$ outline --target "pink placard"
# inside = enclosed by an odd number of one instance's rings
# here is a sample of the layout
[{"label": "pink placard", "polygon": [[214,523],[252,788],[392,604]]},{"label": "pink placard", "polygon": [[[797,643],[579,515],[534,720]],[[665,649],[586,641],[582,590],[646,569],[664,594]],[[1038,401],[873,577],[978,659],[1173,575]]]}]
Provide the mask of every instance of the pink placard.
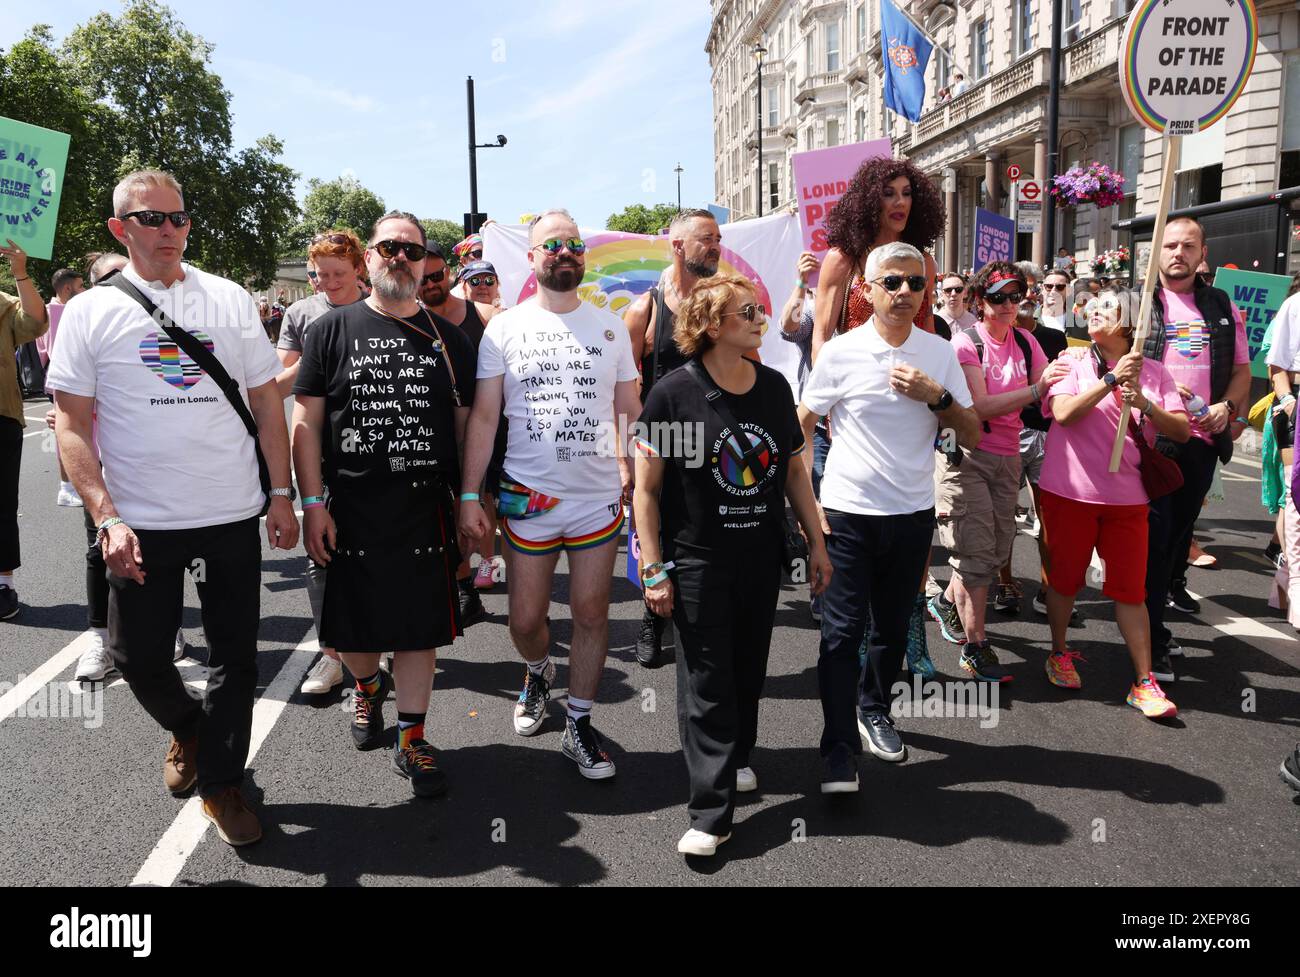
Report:
[{"label": "pink placard", "polygon": [[[824,223],[834,206],[847,190],[848,184],[862,163],[867,159],[892,156],[892,148],[888,137],[853,144],[793,154],[792,163],[797,203],[804,250],[812,252],[820,260],[824,260],[828,248],[825,238]],[[815,284],[818,276],[814,275],[808,284]]]}]

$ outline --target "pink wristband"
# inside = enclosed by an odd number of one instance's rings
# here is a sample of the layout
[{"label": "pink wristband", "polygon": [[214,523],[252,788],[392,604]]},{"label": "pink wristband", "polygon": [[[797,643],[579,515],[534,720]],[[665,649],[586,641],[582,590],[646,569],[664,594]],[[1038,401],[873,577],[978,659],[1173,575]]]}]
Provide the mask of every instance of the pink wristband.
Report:
[{"label": "pink wristband", "polygon": [[324,507],[324,502],[310,502],[308,503],[304,503],[302,507],[304,510],[322,507]]}]

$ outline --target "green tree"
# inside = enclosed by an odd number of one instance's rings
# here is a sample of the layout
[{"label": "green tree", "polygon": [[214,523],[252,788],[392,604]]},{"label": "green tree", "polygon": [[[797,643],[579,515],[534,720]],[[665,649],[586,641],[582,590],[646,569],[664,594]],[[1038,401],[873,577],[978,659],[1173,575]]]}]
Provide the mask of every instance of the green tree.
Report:
[{"label": "green tree", "polygon": [[105,103],[113,112],[120,145],[117,176],[137,166],[155,166],[173,173],[185,188],[186,207],[196,216],[187,258],[207,270],[259,287],[269,284],[276,272],[278,248],[297,219],[297,206],[292,192],[296,174],[278,160],[283,146],[272,136],[263,137],[252,147],[235,154],[232,149],[229,93],[209,65],[212,46],[186,28],[170,9],[152,0],[130,0],[119,17],[101,12],[73,30],[62,47],[62,59],[94,100]]},{"label": "green tree", "polygon": [[[121,153],[115,115],[108,106],[98,104],[57,55],[49,26],[37,25],[8,51],[0,51],[0,103],[6,116],[70,134],[71,140],[52,258],[48,261],[29,260],[29,272],[44,292],[48,292],[49,277],[54,269],[67,266],[80,269],[86,252],[120,247],[106,229],[111,191]],[[11,277],[6,263],[0,267],[4,287],[12,291]]]},{"label": "green tree", "polygon": [[451,249],[464,238],[464,229],[462,224],[450,220],[425,218],[421,220],[431,244],[437,242],[449,263],[456,263]]},{"label": "green tree", "polygon": [[351,229],[365,242],[374,224],[386,210],[384,201],[352,176],[341,176],[328,182],[313,178],[309,182],[302,209],[302,218],[293,229],[286,243],[285,254],[301,258],[314,234],[330,229]]},{"label": "green tree", "polygon": [[679,211],[675,204],[663,203],[650,208],[639,203],[626,206],[622,212],[611,215],[607,221],[607,230],[654,235],[669,224]]}]

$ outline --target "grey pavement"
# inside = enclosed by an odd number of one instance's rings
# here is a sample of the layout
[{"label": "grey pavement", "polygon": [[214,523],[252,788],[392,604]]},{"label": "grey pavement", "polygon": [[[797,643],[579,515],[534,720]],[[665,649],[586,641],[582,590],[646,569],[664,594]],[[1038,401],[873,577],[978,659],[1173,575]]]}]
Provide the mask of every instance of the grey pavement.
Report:
[{"label": "grey pavement", "polygon": [[[448,797],[420,802],[390,769],[388,750],[360,754],[351,745],[343,693],[308,701],[295,690],[312,656],[294,649],[314,637],[304,587],[305,553],[265,553],[260,661],[264,740],[250,764],[246,791],[262,814],[267,835],[259,845],[237,852],[193,825],[192,806],[165,793],[160,769],[167,742],[119,681],[104,690],[102,720],[13,714],[0,722],[0,875],[9,885],[125,885],[138,878],[184,885],[575,884],[845,885],[862,884],[1280,885],[1300,878],[1296,828],[1300,803],[1279,781],[1276,768],[1300,735],[1300,641],[1267,599],[1272,574],[1260,554],[1272,528],[1259,502],[1259,466],[1247,457],[1227,467],[1226,499],[1207,506],[1198,533],[1221,568],[1191,571],[1190,589],[1208,598],[1198,619],[1170,611],[1174,633],[1187,652],[1168,691],[1181,710],[1176,723],[1153,724],[1124,703],[1130,672],[1110,606],[1094,589],[1080,594],[1083,691],[1058,690],[1044,679],[1047,624],[1027,606],[1038,574],[1033,539],[1017,537],[1014,569],[1026,585],[1026,607],[1017,619],[990,612],[990,635],[1016,680],[1000,690],[996,724],[984,729],[978,717],[914,716],[897,720],[910,754],[900,765],[862,757],[860,794],[826,800],[818,791],[821,716],[816,684],[817,643],[805,587],[785,586],[777,614],[755,766],[761,790],[741,797],[734,837],[709,864],[688,863],[674,848],[686,825],[686,774],[678,743],[674,668],[645,671],[632,653],[642,607],[636,589],[622,577],[614,583],[608,665],[594,717],[619,768],[612,782],[585,782],[559,751],[570,626],[563,563],[551,612],[559,674],[545,729],[527,740],[514,735],[509,718],[523,672],[506,630],[504,586],[484,596],[491,618],[441,654],[427,730],[450,780]],[[45,437],[34,424],[25,443],[21,496],[24,563],[18,579],[23,611],[0,627],[0,683],[16,683],[65,650],[85,630],[82,511],[56,508],[57,472]],[[196,596],[189,584],[184,622],[194,658],[182,665],[186,679],[201,680],[205,652]],[[929,624],[929,643],[943,679],[962,681],[956,650]],[[39,693],[69,706],[70,659]],[[935,575],[947,580],[944,553],[936,549]],[[29,400],[33,420],[45,409]]]}]

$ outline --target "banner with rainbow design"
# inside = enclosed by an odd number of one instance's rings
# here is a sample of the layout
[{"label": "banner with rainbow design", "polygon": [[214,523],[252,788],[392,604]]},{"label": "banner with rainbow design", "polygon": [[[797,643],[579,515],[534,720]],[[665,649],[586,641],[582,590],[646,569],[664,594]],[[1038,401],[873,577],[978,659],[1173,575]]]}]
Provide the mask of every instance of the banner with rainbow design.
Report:
[{"label": "banner with rainbow design", "polygon": [[[789,380],[792,390],[797,390],[797,348],[780,337],[777,319],[797,280],[796,264],[803,247],[798,218],[785,212],[766,217],[723,225],[720,271],[742,275],[755,283],[758,300],[768,309],[770,322],[759,353],[763,362],[781,371]],[[578,291],[583,300],[620,316],[636,298],[655,286],[671,264],[668,238],[660,236],[647,236],[582,227],[579,232],[587,243],[585,278]],[[493,222],[482,228],[485,259],[492,262],[500,278],[502,302],[509,307],[536,294],[536,282],[527,259],[528,229],[525,225],[504,225]]]}]

